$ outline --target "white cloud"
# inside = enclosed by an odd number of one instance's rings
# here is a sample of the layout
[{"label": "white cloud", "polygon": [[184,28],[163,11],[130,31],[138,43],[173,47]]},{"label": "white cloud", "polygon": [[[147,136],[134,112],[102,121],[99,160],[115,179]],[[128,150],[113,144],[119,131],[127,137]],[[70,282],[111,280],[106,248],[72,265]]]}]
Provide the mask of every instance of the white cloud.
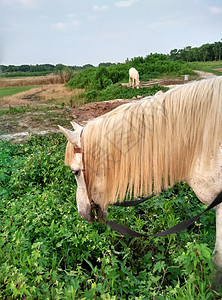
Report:
[{"label": "white cloud", "polygon": [[18,3],[19,1],[22,5],[27,6],[34,4],[33,3],[33,1],[31,0],[18,0]]},{"label": "white cloud", "polygon": [[209,7],[210,14],[211,13],[215,15],[217,15],[222,14],[222,7],[216,6],[211,6],[213,7]]},{"label": "white cloud", "polygon": [[14,8],[15,8],[16,4],[17,4],[23,7],[24,8],[28,9],[33,8],[35,8],[36,4],[36,0],[1,0],[0,3],[1,4],[2,4],[9,7]]},{"label": "white cloud", "polygon": [[103,41],[101,42],[107,41],[119,39],[123,39],[125,36],[125,34],[120,32],[116,33],[106,33],[98,35],[87,35],[82,37],[83,40],[89,42],[94,42],[97,41],[95,42]]},{"label": "white cloud", "polygon": [[98,5],[94,5],[93,8],[94,12],[95,11],[101,12],[106,10],[110,7],[108,5],[104,5],[100,6]]},{"label": "white cloud", "polygon": [[67,18],[69,18],[73,19],[75,16],[75,15],[71,13],[67,15]]},{"label": "white cloud", "polygon": [[58,22],[54,24],[53,23],[53,28],[58,31],[67,31],[75,28],[81,23],[77,20],[70,20],[67,22]]},{"label": "white cloud", "polygon": [[147,28],[153,29],[164,28],[170,26],[177,26],[181,24],[182,23],[184,22],[182,21],[171,20],[169,21],[158,21],[148,25]]},{"label": "white cloud", "polygon": [[76,20],[74,20],[69,24],[73,27],[77,27],[80,23],[80,21]]},{"label": "white cloud", "polygon": [[67,24],[60,22],[57,23],[52,26],[57,30],[60,31],[66,31],[68,29]]},{"label": "white cloud", "polygon": [[121,8],[125,7],[129,7],[133,5],[137,0],[126,0],[122,1],[116,2],[115,3],[114,2],[115,6],[119,7],[123,7]]}]

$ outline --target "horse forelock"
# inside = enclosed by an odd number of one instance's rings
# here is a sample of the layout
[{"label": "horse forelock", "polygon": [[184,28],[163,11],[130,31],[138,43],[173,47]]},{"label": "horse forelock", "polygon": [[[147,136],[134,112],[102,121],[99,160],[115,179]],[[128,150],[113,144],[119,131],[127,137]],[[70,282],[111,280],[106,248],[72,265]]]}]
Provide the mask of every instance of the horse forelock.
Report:
[{"label": "horse forelock", "polygon": [[99,189],[101,200],[100,205],[104,208],[118,200],[122,201],[126,194],[137,196],[148,194],[153,191],[158,192],[179,181],[185,180],[191,173],[198,158],[208,162],[212,154],[216,155],[219,144],[222,140],[222,77],[209,80],[204,80],[178,87],[156,97],[155,96],[148,100],[143,100],[121,106],[107,114],[89,122],[84,129],[84,144],[86,179],[90,198]]},{"label": "horse forelock", "polygon": [[73,161],[75,152],[74,151],[74,146],[69,140],[66,146],[65,157],[65,165],[67,166],[71,166],[71,165]]}]

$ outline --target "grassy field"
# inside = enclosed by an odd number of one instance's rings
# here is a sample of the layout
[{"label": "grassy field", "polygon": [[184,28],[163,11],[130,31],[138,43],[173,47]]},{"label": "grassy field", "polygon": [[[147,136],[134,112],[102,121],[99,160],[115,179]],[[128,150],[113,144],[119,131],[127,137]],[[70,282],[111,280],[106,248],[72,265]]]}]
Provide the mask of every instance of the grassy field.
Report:
[{"label": "grassy field", "polygon": [[[137,300],[148,299],[196,299],[221,299],[222,293],[214,291],[212,282],[213,266],[211,260],[211,256],[215,240],[215,212],[211,211],[201,217],[189,231],[184,231],[179,234],[161,238],[129,238],[120,236],[102,224],[90,224],[82,220],[78,214],[75,201],[76,185],[73,176],[68,168],[64,166],[65,138],[60,134],[55,134],[42,137],[36,137],[23,144],[12,144],[0,141],[0,184],[1,188],[0,215],[1,220],[0,239],[0,299],[9,299],[133,299]],[[181,183],[149,201],[134,208],[127,209],[115,207],[109,207],[109,219],[117,221],[141,232],[155,233],[170,227],[183,220],[195,215],[204,209],[204,205],[199,202],[194,194],[186,184]]]},{"label": "grassy field", "polygon": [[207,62],[191,62],[187,64],[194,70],[198,70],[213,73],[218,76],[222,75],[222,72],[214,69],[217,69],[222,68],[222,61],[211,61]]},{"label": "grassy field", "polygon": [[7,96],[9,96],[25,91],[29,90],[38,86],[21,86],[19,87],[0,87],[0,98]]}]

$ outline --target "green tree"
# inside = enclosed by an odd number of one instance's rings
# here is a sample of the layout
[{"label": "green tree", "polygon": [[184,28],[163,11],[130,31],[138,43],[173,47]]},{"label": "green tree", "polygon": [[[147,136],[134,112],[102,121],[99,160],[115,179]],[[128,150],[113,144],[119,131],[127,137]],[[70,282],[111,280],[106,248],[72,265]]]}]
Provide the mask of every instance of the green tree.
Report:
[{"label": "green tree", "polygon": [[59,70],[59,74],[64,83],[66,83],[72,78],[73,78],[76,73],[77,72],[72,69],[73,68],[68,67],[64,67],[60,72]]},{"label": "green tree", "polygon": [[113,83],[111,79],[110,78],[108,69],[105,67],[100,67],[96,70],[94,80],[94,86],[99,90],[106,88],[107,86],[112,84]]}]

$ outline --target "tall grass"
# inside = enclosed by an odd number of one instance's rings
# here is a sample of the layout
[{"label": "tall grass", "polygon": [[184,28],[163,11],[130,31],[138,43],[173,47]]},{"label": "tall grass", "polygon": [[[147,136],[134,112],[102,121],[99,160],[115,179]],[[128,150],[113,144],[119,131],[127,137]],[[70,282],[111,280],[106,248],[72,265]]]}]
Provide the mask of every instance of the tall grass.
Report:
[{"label": "tall grass", "polygon": [[32,77],[14,78],[0,78],[0,87],[13,87],[32,86],[44,85],[53,84],[57,84],[64,83],[63,79],[58,75],[55,75],[51,76],[42,76]]}]

